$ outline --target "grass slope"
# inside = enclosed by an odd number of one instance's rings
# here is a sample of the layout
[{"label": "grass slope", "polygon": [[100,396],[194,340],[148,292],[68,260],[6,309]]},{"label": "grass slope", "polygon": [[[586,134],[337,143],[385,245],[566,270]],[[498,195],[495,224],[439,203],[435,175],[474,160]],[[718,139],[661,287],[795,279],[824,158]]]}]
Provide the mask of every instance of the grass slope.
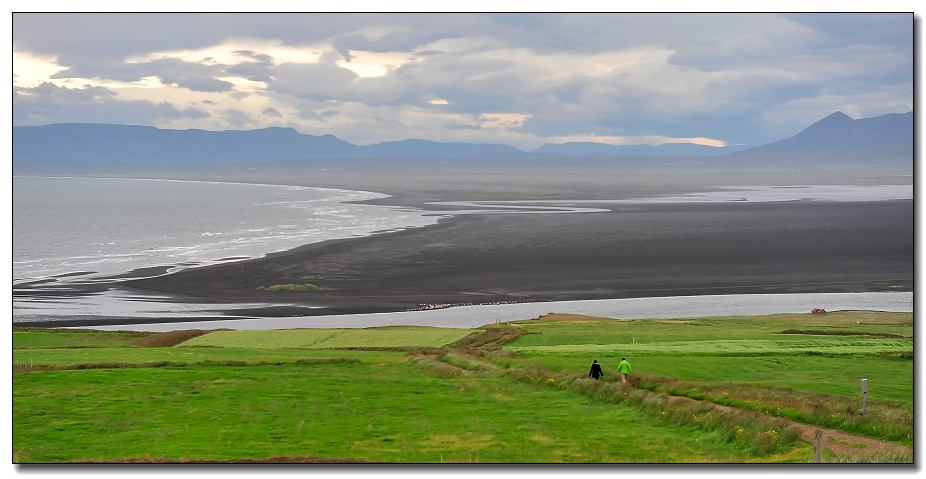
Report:
[{"label": "grass slope", "polygon": [[[13,330],[13,463],[104,462],[301,462],[678,463],[810,462],[811,445],[798,442],[781,420],[786,418],[912,445],[913,377],[912,314],[844,313],[822,316],[800,315],[631,321],[558,315],[471,330],[401,327],[360,330],[203,331],[180,333],[113,333],[67,330]],[[621,386],[612,373],[619,355],[627,355],[633,364],[632,387]],[[858,378],[865,374],[870,380],[869,415],[859,416]],[[600,382],[585,377],[592,358],[603,362],[607,376]],[[716,415],[707,404],[733,405],[744,413]],[[706,401],[690,407],[672,398],[679,395]],[[913,461],[904,457],[867,459],[876,462]],[[845,460],[827,452],[828,460]]]},{"label": "grass slope", "polygon": [[293,366],[200,366],[192,368],[62,371],[18,375],[14,391],[14,462],[117,461],[133,456],[177,460],[222,460],[284,456],[307,456],[381,462],[429,463],[452,462],[651,462],[655,457],[668,462],[739,462],[749,457],[715,435],[667,425],[633,408],[618,408],[577,397],[569,392],[536,388],[501,378],[447,379],[433,376],[408,364],[363,364]]},{"label": "grass slope", "polygon": [[404,327],[382,327],[362,329],[310,329],[251,331],[218,331],[191,339],[183,343],[184,346],[202,346],[242,348],[268,348],[272,349],[289,348],[321,349],[330,348],[373,348],[442,347],[460,340],[476,331],[471,329]]}]

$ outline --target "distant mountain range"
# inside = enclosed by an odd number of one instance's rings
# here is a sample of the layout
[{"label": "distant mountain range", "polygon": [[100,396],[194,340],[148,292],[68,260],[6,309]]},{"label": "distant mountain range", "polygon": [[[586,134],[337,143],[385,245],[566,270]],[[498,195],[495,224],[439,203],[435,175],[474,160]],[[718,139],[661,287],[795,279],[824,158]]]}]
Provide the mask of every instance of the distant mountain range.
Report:
[{"label": "distant mountain range", "polygon": [[546,144],[531,152],[500,144],[445,143],[414,139],[359,146],[330,135],[317,136],[302,134],[291,128],[270,128],[242,131],[169,130],[146,126],[77,123],[13,127],[13,173],[47,172],[57,169],[72,171],[83,165],[157,166],[186,165],[255,164],[271,162],[312,162],[318,160],[376,160],[401,159],[422,162],[430,160],[523,160],[637,158],[712,158],[723,157],[740,162],[770,161],[798,165],[804,163],[831,164],[841,162],[888,161],[913,167],[913,112],[855,120],[839,111],[813,124],[793,137],[758,147],[731,147],[719,148],[690,144],[678,144],[617,146],[590,142]]},{"label": "distant mountain range", "polygon": [[901,114],[891,114],[870,118],[856,120],[841,112],[836,112],[813,124],[793,137],[747,150],[741,153],[745,156],[758,157],[783,157],[808,156],[828,158],[869,157],[875,156],[905,158],[912,160],[914,143],[913,111]]}]

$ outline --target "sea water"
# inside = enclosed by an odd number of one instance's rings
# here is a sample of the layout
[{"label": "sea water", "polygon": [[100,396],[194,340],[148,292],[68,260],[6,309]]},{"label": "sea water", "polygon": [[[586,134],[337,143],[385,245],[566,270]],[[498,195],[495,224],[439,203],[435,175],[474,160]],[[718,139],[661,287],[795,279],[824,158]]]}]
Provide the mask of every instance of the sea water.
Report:
[{"label": "sea water", "polygon": [[[455,328],[477,328],[495,323],[532,319],[551,313],[577,314],[618,319],[655,319],[791,313],[808,313],[816,307],[831,311],[849,310],[858,311],[914,312],[913,292],[868,292],[863,293],[811,293],[711,295],[542,302],[461,306],[434,310],[319,316],[264,318],[228,318],[204,321],[196,320],[166,323],[153,322],[145,324],[94,326],[89,328],[104,330],[132,330],[161,332],[192,329],[206,329],[265,330],[307,328],[362,328],[404,325]],[[195,316],[194,310],[206,311],[213,306],[204,304],[185,304],[186,314]]]},{"label": "sea water", "polygon": [[438,219],[413,209],[350,203],[386,196],[376,193],[335,189],[193,181],[81,178],[13,177],[13,285],[52,278],[58,282],[83,281],[114,276],[146,268],[165,266],[173,270],[218,262],[257,257],[311,243],[432,224]]}]

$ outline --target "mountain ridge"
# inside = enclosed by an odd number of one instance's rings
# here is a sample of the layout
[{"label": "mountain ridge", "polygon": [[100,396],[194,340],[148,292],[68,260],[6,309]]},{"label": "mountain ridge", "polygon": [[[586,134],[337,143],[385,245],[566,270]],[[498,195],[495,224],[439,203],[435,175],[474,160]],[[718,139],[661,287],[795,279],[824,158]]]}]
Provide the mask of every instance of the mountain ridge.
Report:
[{"label": "mountain ridge", "polygon": [[677,159],[691,161],[699,159],[733,165],[774,161],[792,168],[815,164],[833,165],[842,162],[887,161],[912,167],[913,147],[913,111],[856,120],[841,112],[835,112],[811,125],[792,137],[756,147],[736,147],[718,148],[702,145],[669,143],[661,145],[614,145],[591,142],[548,143],[532,151],[524,151],[509,145],[489,143],[448,143],[417,139],[398,140],[358,146],[330,134],[317,136],[301,133],[290,127],[270,127],[261,129],[212,131],[199,129],[177,130],[141,125],[125,125],[90,123],[67,123],[38,126],[13,126],[13,171],[27,172],[34,167],[44,166],[46,170],[65,165],[72,169],[84,165],[162,166],[187,165],[252,164],[290,162],[403,160],[417,162],[436,160],[521,160],[566,161],[600,159]]},{"label": "mountain ridge", "polygon": [[830,156],[852,155],[888,150],[907,145],[911,159],[913,151],[913,112],[888,114],[870,118],[854,119],[838,111],[814,123],[794,136],[741,152],[753,156],[775,156],[812,153]]}]

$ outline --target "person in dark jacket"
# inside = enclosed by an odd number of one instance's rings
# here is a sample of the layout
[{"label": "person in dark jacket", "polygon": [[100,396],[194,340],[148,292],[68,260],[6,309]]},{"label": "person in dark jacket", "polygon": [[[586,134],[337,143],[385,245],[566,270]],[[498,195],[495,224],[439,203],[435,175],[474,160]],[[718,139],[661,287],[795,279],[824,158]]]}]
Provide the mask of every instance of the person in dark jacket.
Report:
[{"label": "person in dark jacket", "polygon": [[597,360],[594,360],[589,373],[589,376],[596,380],[603,376],[603,372],[601,367]]}]

